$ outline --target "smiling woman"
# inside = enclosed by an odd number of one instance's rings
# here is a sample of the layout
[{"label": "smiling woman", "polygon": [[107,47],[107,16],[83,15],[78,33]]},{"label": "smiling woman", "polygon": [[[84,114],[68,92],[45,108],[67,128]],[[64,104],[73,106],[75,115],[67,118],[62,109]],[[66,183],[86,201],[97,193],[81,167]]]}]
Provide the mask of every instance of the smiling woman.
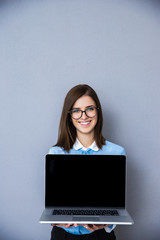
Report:
[{"label": "smiling woman", "polygon": [[[49,154],[106,154],[117,155],[126,154],[123,148],[117,145],[110,142],[106,141],[102,134],[103,118],[101,106],[100,102],[96,93],[90,86],[86,85],[77,85],[70,90],[66,96],[62,112],[59,128],[59,134],[57,143],[50,149]],[[115,240],[116,238],[113,230],[115,227],[115,225],[81,225],[69,223],[70,224],[53,224],[53,228],[51,236],[51,240],[65,240],[69,239],[78,240],[80,237],[75,235],[82,235],[81,239],[87,240],[91,239],[100,240]]]},{"label": "smiling woman", "polygon": [[67,94],[65,99],[60,122],[59,131],[59,135],[57,143],[55,146],[59,146],[68,152],[69,152],[76,140],[77,137],[81,143],[86,147],[90,146],[95,140],[97,146],[101,149],[104,144],[105,146],[105,139],[102,135],[103,118],[101,106],[100,102],[96,93],[90,86],[83,84],[85,85],[78,85],[72,88]]}]

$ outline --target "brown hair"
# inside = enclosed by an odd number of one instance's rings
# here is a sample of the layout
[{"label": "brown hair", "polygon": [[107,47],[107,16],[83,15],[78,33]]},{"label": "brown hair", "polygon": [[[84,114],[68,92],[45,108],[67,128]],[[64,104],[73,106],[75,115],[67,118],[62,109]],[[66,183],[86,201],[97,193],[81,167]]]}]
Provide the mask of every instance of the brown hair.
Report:
[{"label": "brown hair", "polygon": [[82,85],[78,85],[72,88],[67,94],[65,98],[60,121],[59,130],[58,140],[55,146],[57,146],[62,147],[65,151],[69,152],[75,142],[77,136],[76,131],[76,129],[73,124],[69,112],[72,108],[74,104],[78,99],[84,95],[90,96],[95,102],[98,109],[98,118],[97,123],[95,127],[95,139],[97,146],[101,149],[104,144],[105,146],[105,139],[102,135],[103,117],[101,106],[100,102],[96,93],[89,85],[84,84]]}]

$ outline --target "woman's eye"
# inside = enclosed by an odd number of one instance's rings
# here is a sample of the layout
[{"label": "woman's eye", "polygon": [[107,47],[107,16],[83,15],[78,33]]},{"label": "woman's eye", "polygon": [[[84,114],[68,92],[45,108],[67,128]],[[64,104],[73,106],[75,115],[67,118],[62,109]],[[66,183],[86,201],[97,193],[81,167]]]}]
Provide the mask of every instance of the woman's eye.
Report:
[{"label": "woman's eye", "polygon": [[76,109],[71,112],[75,113],[79,113],[81,111],[77,109]]},{"label": "woman's eye", "polygon": [[85,110],[89,111],[93,111],[94,109],[95,108],[91,107]]}]

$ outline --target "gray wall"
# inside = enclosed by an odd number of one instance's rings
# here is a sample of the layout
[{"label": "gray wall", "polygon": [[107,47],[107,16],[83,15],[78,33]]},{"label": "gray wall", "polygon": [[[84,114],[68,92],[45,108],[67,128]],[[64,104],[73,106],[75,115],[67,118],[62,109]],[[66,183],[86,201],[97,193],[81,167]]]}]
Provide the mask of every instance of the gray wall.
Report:
[{"label": "gray wall", "polygon": [[160,239],[160,210],[159,206],[160,194],[159,186],[160,176],[159,172],[160,166],[159,148],[160,134],[160,113],[159,109],[160,95],[160,84],[159,80],[160,72],[160,6],[159,1],[153,1],[73,0],[49,0],[25,0],[0,1],[0,110],[0,196],[0,239],[7,240],[40,240],[49,239],[51,226],[37,223],[44,206],[44,157],[51,145],[56,143],[59,120],[64,97],[69,89],[78,83],[86,83],[91,85],[97,92],[100,98],[104,113],[104,134],[107,139],[125,147],[128,157],[128,208],[136,223],[132,226],[118,226],[116,230],[118,240],[128,239],[133,240],[137,239],[156,240]]}]

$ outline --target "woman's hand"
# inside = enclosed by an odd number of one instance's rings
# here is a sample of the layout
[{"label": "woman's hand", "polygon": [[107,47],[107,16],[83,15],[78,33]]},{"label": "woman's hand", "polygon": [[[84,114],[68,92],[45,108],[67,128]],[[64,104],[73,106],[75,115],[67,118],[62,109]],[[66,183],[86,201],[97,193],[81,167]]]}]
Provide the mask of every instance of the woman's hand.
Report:
[{"label": "woman's hand", "polygon": [[92,232],[96,230],[99,230],[109,226],[111,225],[97,224],[86,224],[88,225],[83,225],[86,229]]},{"label": "woman's hand", "polygon": [[82,225],[84,227],[88,230],[92,232],[96,230],[99,230],[109,226],[111,225],[97,224],[75,224],[69,223],[67,224],[51,224],[51,226],[56,226],[68,228],[71,227],[77,227],[78,225]]},{"label": "woman's hand", "polygon": [[56,226],[68,228],[71,227],[77,227],[79,225],[77,224],[67,223],[69,224],[51,224],[51,226]]}]

